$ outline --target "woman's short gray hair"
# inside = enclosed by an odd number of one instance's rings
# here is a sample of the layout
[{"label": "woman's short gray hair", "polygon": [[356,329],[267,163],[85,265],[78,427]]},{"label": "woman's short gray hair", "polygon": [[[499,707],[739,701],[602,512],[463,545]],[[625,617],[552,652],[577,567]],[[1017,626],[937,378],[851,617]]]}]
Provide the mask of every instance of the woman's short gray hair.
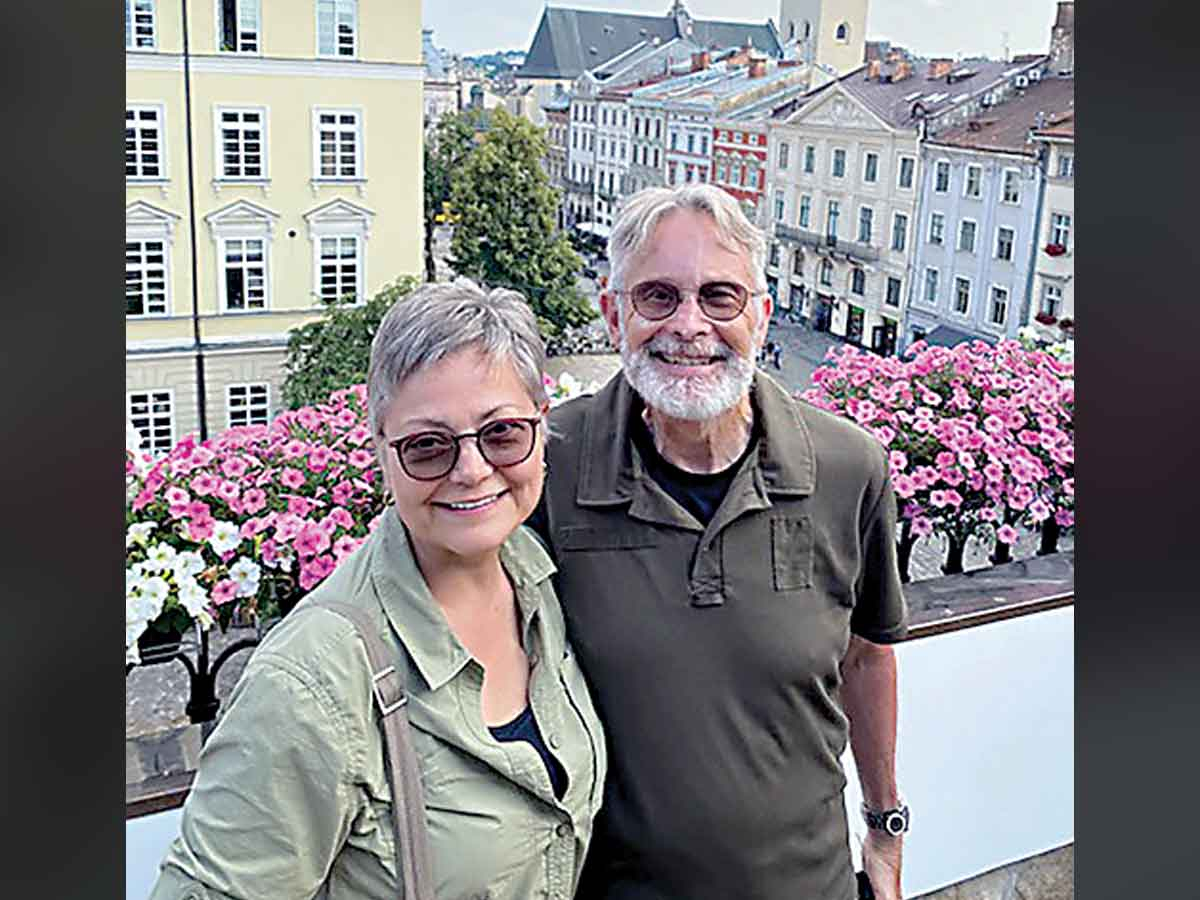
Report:
[{"label": "woman's short gray hair", "polygon": [[751,287],[756,292],[766,292],[765,270],[767,242],[762,231],[747,218],[738,200],[719,188],[707,183],[690,183],[675,188],[657,187],[646,188],[631,196],[620,209],[608,242],[612,286],[616,289],[625,288],[624,279],[629,263],[646,247],[660,218],[671,211],[688,210],[705,213],[713,220],[720,243],[734,252],[745,252],[749,257],[749,267],[755,282]]},{"label": "woman's short gray hair", "polygon": [[396,301],[387,312],[372,342],[367,382],[368,410],[373,433],[380,437],[394,389],[410,376],[459,351],[474,347],[490,360],[510,362],[534,403],[540,407],[548,400],[544,383],[545,349],[533,311],[519,292],[499,288],[487,291],[465,277],[450,283],[428,283]]}]

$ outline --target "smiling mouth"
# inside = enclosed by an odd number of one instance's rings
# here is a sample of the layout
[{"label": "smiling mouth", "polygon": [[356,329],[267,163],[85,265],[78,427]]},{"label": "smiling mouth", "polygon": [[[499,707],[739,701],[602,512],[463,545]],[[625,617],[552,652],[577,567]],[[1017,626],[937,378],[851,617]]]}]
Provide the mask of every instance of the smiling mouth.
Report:
[{"label": "smiling mouth", "polygon": [[433,505],[452,510],[459,511],[469,511],[481,509],[494,503],[501,497],[509,491],[505,490],[485,497],[474,500],[458,501],[453,502],[435,501]]},{"label": "smiling mouth", "polygon": [[659,351],[651,351],[651,356],[657,360],[671,365],[688,366],[702,366],[718,364],[724,361],[724,356],[710,355],[699,356],[672,354]]}]

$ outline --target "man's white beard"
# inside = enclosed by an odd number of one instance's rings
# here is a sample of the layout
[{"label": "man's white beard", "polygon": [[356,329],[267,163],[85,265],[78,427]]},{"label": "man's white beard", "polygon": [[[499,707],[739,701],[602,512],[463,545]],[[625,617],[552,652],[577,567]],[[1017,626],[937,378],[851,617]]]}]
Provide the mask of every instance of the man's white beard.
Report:
[{"label": "man's white beard", "polygon": [[[686,342],[661,332],[634,352],[629,349],[623,317],[619,322],[620,352],[625,378],[648,406],[674,418],[692,421],[702,421],[714,418],[736,406],[750,390],[755,370],[753,359],[741,357],[720,338],[705,339],[700,342]],[[652,350],[666,355],[685,354],[721,357],[723,362],[716,364],[711,374],[694,376],[672,376],[663,371],[662,364],[651,357]]]}]

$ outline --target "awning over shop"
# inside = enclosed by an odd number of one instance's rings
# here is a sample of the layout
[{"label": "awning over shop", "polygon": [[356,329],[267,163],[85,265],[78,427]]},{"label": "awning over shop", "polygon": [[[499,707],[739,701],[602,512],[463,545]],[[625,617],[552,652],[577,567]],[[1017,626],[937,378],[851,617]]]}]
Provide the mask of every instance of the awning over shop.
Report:
[{"label": "awning over shop", "polygon": [[946,325],[938,325],[926,335],[925,340],[931,346],[940,346],[952,348],[963,342],[979,339],[993,345],[997,342],[994,338],[983,335],[967,333]]}]

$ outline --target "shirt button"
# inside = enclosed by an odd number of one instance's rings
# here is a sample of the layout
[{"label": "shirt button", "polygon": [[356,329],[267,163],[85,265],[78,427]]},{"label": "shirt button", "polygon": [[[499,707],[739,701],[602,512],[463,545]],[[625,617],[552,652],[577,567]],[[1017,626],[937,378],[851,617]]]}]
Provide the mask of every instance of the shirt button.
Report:
[{"label": "shirt button", "polygon": [[556,749],[560,747],[561,741],[557,733],[551,733],[548,739],[548,742],[551,747],[552,748]]},{"label": "shirt button", "polygon": [[566,838],[572,836],[572,828],[570,824],[566,823],[561,823],[556,827],[555,831],[558,836],[562,838]]}]

